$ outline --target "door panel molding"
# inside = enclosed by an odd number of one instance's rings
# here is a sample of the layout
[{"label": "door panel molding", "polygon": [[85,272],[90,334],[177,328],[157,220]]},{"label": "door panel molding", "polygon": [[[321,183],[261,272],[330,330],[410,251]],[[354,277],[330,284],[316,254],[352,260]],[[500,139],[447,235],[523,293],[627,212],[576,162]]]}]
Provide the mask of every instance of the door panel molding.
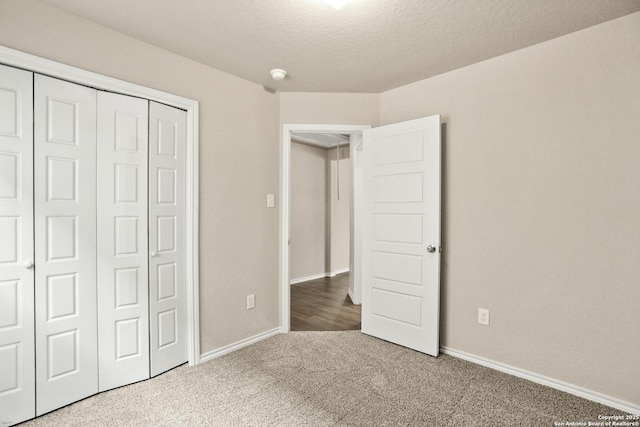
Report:
[{"label": "door panel molding", "polygon": [[185,157],[185,115],[184,111],[151,101],[149,108],[149,249],[151,256],[149,260],[149,312],[150,334],[150,373],[154,376],[183,363],[187,360],[185,341],[186,335],[185,321],[186,315],[186,291],[181,279],[184,275],[185,264],[184,253],[184,193],[176,190],[184,186],[184,176],[177,172],[183,168]]},{"label": "door panel molding", "polygon": [[0,76],[4,84],[0,89],[0,113],[6,118],[0,126],[0,241],[2,245],[0,249],[0,425],[17,423],[35,416],[34,288],[34,268],[28,264],[34,262],[33,194],[33,73],[0,65]]},{"label": "door panel molding", "polygon": [[[97,344],[96,285],[96,90],[39,74],[34,74],[34,199],[35,261],[36,412],[40,415],[96,393],[98,389]],[[61,171],[50,168],[54,159],[71,166]],[[52,100],[63,107],[57,111]],[[78,175],[79,169],[83,170],[81,180]]]},{"label": "door panel molding", "polygon": [[148,215],[147,192],[148,134],[148,107],[149,101],[124,95],[100,91],[98,95],[97,127],[98,159],[97,171],[100,178],[97,184],[98,200],[97,240],[100,253],[97,266],[98,299],[99,391],[103,391],[149,378],[149,339],[148,271],[147,230]]}]

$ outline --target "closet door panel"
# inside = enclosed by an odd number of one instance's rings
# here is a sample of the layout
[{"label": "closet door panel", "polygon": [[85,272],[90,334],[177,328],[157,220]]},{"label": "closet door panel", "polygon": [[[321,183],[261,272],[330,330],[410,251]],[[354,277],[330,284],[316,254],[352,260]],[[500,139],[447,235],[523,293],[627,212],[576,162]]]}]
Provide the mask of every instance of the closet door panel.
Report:
[{"label": "closet door panel", "polygon": [[148,276],[147,200],[148,126],[148,101],[113,93],[99,92],[98,97],[98,205],[98,272],[99,358],[99,387],[101,391],[149,378]]},{"label": "closet door panel", "polygon": [[34,293],[33,244],[33,94],[33,73],[0,65],[0,425],[10,425],[35,417]]},{"label": "closet door panel", "polygon": [[86,87],[35,74],[34,131],[35,148],[34,161],[35,214],[36,316],[36,371],[37,415],[42,414],[96,393],[98,389],[97,353],[96,278],[96,91]]},{"label": "closet door panel", "polygon": [[149,189],[149,244],[151,256],[149,262],[150,297],[149,301],[150,315],[151,374],[153,376],[186,362],[188,358],[185,274],[185,206],[186,124],[186,112],[150,101]]}]

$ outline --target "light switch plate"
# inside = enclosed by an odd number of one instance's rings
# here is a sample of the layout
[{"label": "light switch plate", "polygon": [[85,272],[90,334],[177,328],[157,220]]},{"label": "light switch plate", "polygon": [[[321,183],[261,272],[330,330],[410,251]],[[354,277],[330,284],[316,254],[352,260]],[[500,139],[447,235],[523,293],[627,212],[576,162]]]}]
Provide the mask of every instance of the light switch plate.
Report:
[{"label": "light switch plate", "polygon": [[267,194],[267,207],[270,208],[274,208],[275,206],[275,195],[273,194]]}]

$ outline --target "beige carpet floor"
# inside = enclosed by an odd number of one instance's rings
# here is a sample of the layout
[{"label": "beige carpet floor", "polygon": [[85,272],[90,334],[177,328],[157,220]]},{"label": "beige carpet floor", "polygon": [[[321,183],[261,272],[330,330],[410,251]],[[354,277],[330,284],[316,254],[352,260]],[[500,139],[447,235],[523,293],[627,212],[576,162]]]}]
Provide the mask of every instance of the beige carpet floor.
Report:
[{"label": "beige carpet floor", "polygon": [[553,426],[555,421],[597,421],[598,415],[622,414],[616,410],[549,388],[445,355],[434,358],[364,335],[357,331],[339,332],[295,332],[275,337],[195,367],[182,366],[153,379],[99,394],[26,423],[30,426],[365,426],[400,425],[423,426]]}]

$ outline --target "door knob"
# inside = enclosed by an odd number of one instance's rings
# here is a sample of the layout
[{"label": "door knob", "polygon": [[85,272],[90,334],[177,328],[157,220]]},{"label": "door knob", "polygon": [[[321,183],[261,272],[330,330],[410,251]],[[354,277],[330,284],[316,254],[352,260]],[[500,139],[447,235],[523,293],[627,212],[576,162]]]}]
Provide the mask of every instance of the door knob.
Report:
[{"label": "door knob", "polygon": [[152,251],[150,254],[151,257],[155,257],[157,256],[157,252],[156,251]]},{"label": "door knob", "polygon": [[30,269],[34,266],[34,263],[31,261],[25,261],[23,264],[25,268]]},{"label": "door knob", "polygon": [[427,252],[431,253],[435,253],[436,251],[436,247],[432,245],[429,245],[427,248]]}]

